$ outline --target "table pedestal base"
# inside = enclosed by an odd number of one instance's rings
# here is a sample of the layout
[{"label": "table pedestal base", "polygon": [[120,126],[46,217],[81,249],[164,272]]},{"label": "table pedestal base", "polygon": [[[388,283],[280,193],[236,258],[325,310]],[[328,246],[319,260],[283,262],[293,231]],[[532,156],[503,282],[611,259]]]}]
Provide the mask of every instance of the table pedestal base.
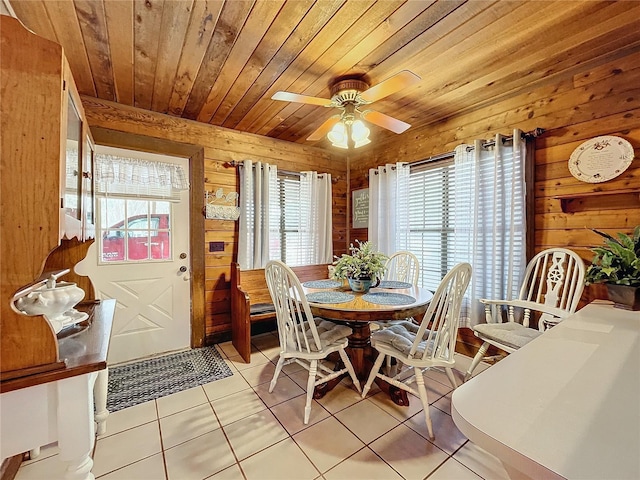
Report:
[{"label": "table pedestal base", "polygon": [[[367,322],[345,322],[348,326],[352,328],[353,332],[348,338],[349,342],[347,348],[347,352],[355,371],[356,375],[363,385],[367,380],[374,362],[374,354],[370,341],[370,324]],[[379,388],[389,396],[394,403],[400,406],[409,406],[409,401],[407,392],[394,386],[379,378],[375,378],[375,382]],[[338,384],[346,374],[323,384],[317,386],[314,391],[313,398],[318,399],[322,398]],[[340,361],[336,365],[336,369],[344,368]]]}]

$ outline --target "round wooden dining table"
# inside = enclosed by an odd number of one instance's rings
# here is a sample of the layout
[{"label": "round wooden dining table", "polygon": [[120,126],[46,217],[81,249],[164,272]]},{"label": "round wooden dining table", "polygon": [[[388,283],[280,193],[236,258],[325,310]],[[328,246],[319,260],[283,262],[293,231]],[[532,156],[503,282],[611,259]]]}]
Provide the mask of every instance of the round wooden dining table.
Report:
[{"label": "round wooden dining table", "polygon": [[[370,343],[371,332],[370,323],[375,321],[394,320],[400,320],[412,317],[419,322],[423,317],[433,296],[432,292],[424,288],[412,285],[405,288],[371,288],[368,294],[384,294],[372,296],[377,297],[400,298],[404,302],[395,304],[375,303],[366,299],[372,297],[361,292],[352,292],[349,287],[344,285],[330,289],[324,288],[315,288],[308,286],[317,282],[303,283],[303,289],[313,315],[346,324],[354,331],[349,337],[348,352],[350,360],[359,379],[366,381],[372,366],[374,354]],[[391,386],[381,381],[376,381],[382,390],[388,393],[394,402],[400,405],[408,405],[408,400],[404,391]],[[352,299],[338,303],[323,303],[331,300],[331,295],[326,295],[326,292],[338,292],[353,295]],[[336,385],[328,382],[316,389],[316,398],[320,398]],[[325,300],[321,303],[313,300],[313,294],[325,291]],[[391,282],[395,287],[402,282]],[[384,286],[385,282],[380,283]]]}]

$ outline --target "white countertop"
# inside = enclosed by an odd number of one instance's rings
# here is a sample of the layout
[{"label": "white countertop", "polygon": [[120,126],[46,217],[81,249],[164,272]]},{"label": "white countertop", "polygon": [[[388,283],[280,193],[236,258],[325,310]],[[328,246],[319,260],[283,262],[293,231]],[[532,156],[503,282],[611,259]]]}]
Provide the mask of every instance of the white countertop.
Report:
[{"label": "white countertop", "polygon": [[590,304],[525,346],[456,389],[452,398],[452,416],[459,429],[472,441],[496,456],[506,464],[533,478],[608,479],[640,479],[640,313],[616,309],[608,301]]}]

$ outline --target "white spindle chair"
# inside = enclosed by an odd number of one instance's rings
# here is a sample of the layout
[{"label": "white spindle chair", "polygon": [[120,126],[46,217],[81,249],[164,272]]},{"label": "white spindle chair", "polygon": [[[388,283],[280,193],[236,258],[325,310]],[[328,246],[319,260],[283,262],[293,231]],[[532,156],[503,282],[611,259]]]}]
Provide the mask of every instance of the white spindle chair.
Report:
[{"label": "white spindle chair", "polygon": [[386,270],[384,280],[389,280],[405,282],[417,285],[419,277],[419,260],[413,253],[406,251],[398,251],[389,257],[385,265]]},{"label": "white spindle chair", "polygon": [[[510,353],[515,351],[571,314],[575,312],[583,291],[585,270],[584,263],[576,253],[568,249],[560,248],[552,248],[543,251],[534,256],[527,266],[518,298],[514,300],[480,300],[485,306],[486,323],[473,326],[474,334],[484,342],[475,356],[465,375],[465,382],[469,379],[479,363],[484,359],[490,344]],[[529,327],[534,312],[539,312],[538,328]],[[508,321],[503,322],[505,306]],[[522,317],[520,322],[516,312]]]},{"label": "white spindle chair", "polygon": [[[345,325],[339,325],[318,317],[313,317],[301,284],[295,273],[281,261],[269,261],[265,269],[266,282],[276,311],[280,349],[279,359],[268,392],[273,392],[283,365],[295,362],[309,371],[304,419],[304,424],[308,423],[310,415],[312,398],[315,386],[324,383],[348,372],[358,393],[361,389],[353,367],[345,351],[348,341],[347,336],[352,334],[352,329]],[[344,368],[334,370],[320,362],[333,352],[338,352]]]},{"label": "white spindle chair", "polygon": [[[377,377],[390,384],[419,397],[423,407],[427,427],[430,437],[434,439],[432,424],[429,412],[429,404],[423,376],[423,372],[434,367],[443,367],[453,387],[458,387],[452,369],[456,363],[454,357],[462,300],[471,278],[472,268],[468,263],[460,263],[448,272],[439,285],[419,326],[409,321],[404,321],[373,333],[371,337],[372,346],[379,352],[361,396],[365,397]],[[393,375],[382,373],[381,368],[386,356],[395,359],[400,367]],[[416,383],[417,391],[411,384]]]}]

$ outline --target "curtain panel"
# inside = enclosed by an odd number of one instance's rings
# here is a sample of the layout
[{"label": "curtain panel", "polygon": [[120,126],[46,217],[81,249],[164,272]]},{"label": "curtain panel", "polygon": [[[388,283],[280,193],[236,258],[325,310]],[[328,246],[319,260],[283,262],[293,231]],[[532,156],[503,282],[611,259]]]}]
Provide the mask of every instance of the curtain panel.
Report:
[{"label": "curtain panel", "polygon": [[408,205],[409,197],[409,179],[410,167],[404,163],[388,164],[369,170],[369,210],[368,237],[375,248],[389,256],[397,251],[408,249],[409,227]]},{"label": "curtain panel", "polygon": [[488,148],[483,147],[483,140],[476,140],[473,145],[460,145],[455,150],[455,210],[454,255],[457,262],[470,262],[473,267],[473,275],[466,297],[466,313],[463,317],[462,325],[470,327],[483,322],[485,317],[483,305],[477,301],[482,298],[495,299],[511,299],[516,297],[526,266],[526,203],[525,170],[526,145],[519,130],[513,130],[513,141],[506,141],[503,135],[495,136],[495,145]]},{"label": "curtain panel", "polygon": [[301,173],[301,199],[310,199],[310,202],[301,202],[301,206],[306,206],[305,210],[301,211],[301,218],[304,223],[302,244],[309,247],[301,249],[301,253],[304,257],[301,264],[316,264],[329,263],[333,262],[332,193],[331,174],[319,174],[314,171],[306,171]]},{"label": "curtain panel", "polygon": [[96,154],[95,177],[96,192],[103,194],[148,195],[170,197],[178,195],[180,191],[189,189],[188,175],[181,166],[176,164],[150,161],[107,154]]},{"label": "curtain panel", "polygon": [[269,211],[271,203],[271,199],[277,195],[277,166],[264,163],[245,160],[240,171],[240,206],[238,252],[238,262],[241,269],[255,269],[264,268],[269,259],[270,221]]}]

